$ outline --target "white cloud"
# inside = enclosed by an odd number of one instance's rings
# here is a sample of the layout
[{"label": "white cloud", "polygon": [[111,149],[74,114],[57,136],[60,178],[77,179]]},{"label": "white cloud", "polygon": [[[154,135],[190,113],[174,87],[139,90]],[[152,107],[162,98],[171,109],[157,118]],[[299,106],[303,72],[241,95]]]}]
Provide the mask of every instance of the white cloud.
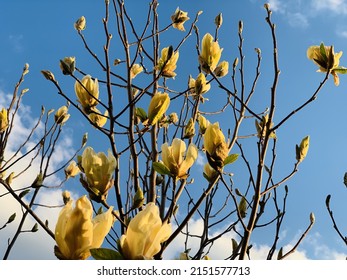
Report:
[{"label": "white cloud", "polygon": [[284,13],[285,11],[285,4],[279,0],[269,0],[268,3],[270,5],[270,9],[275,12],[277,12]]},{"label": "white cloud", "polygon": [[199,166],[203,166],[207,163],[206,156],[204,153],[200,152],[199,151],[196,163]]},{"label": "white cloud", "polygon": [[288,16],[288,22],[290,26],[294,27],[305,28],[309,26],[309,22],[307,16],[299,12],[294,12],[296,13],[288,13],[287,18]]},{"label": "white cloud", "polygon": [[326,13],[329,11],[337,14],[347,14],[347,1],[345,0],[312,0],[311,5],[314,10]]},{"label": "white cloud", "polygon": [[[39,226],[39,231],[35,233],[27,232],[20,234],[9,256],[9,259],[55,259],[53,251],[55,241]],[[9,158],[16,153],[21,143],[26,140],[33,126],[37,123],[37,119],[30,117],[33,115],[29,106],[21,104],[20,109],[17,113],[12,131],[6,148],[5,159]],[[4,229],[0,231],[0,253],[1,259],[7,248],[8,240],[12,239],[17,229],[22,216],[23,210],[15,199],[10,194],[0,197],[1,208],[0,215],[0,227],[4,225],[10,216],[16,212],[16,217],[15,221],[7,225]],[[30,166],[28,170],[20,176],[14,179],[11,185],[15,191],[28,186],[33,182],[40,170],[40,156],[32,161],[34,154],[30,154],[19,161],[11,168],[5,172],[8,176],[12,171],[16,174]],[[57,145],[51,161],[50,169],[54,170],[69,158],[73,153],[71,137],[63,134],[61,141]],[[35,202],[40,205],[56,206],[62,204],[61,190],[42,188],[39,193]],[[37,216],[43,221],[48,221],[50,229],[54,232],[54,229],[60,208],[35,206],[34,210]],[[0,108],[8,105],[11,99],[11,97],[0,90]],[[31,146],[39,140],[42,133],[43,124],[39,124],[37,134],[33,134],[33,140],[28,141],[27,145]],[[23,230],[30,230],[36,222],[29,214],[24,224]],[[46,183],[54,185],[61,181],[56,175],[52,175]],[[21,156],[28,150],[26,149],[17,153],[16,159]],[[4,186],[0,186],[0,195],[5,194]],[[30,199],[33,190],[26,196]],[[27,204],[30,201],[26,200]]]},{"label": "white cloud", "polygon": [[[317,233],[310,233],[303,241],[297,249],[296,251],[286,257],[286,260],[306,260],[310,259],[327,260],[341,260],[346,258],[346,255],[331,248],[323,243],[321,236]],[[180,253],[185,251],[185,243],[193,256],[196,253],[200,244],[200,239],[196,238],[190,237],[188,243],[185,235],[181,233],[172,242],[165,251],[163,255],[164,259],[177,259]],[[239,239],[234,232],[229,232],[224,235],[215,241],[208,254],[211,259],[220,260],[227,258],[231,254],[232,246],[232,237],[236,240]],[[250,256],[251,260],[263,260],[267,259],[268,254],[271,248],[270,245],[253,242],[250,252]],[[203,221],[200,219],[196,220],[191,220],[189,224],[189,232],[191,236],[201,236],[203,229]],[[299,230],[291,241],[285,242],[283,241],[286,236],[286,229],[280,235],[280,241],[286,243],[283,247],[283,252],[284,254],[291,250],[295,245],[302,232]],[[217,229],[210,233],[210,237],[217,236],[221,231]],[[279,247],[273,255],[273,259],[277,258]]]}]

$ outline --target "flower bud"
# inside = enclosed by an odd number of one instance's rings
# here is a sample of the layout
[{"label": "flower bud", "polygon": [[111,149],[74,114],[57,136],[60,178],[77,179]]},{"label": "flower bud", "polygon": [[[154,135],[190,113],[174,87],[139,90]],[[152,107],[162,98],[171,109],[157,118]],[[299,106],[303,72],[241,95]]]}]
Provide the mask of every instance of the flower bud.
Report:
[{"label": "flower bud", "polygon": [[233,63],[233,68],[234,70],[237,66],[239,61],[238,57],[236,57]]},{"label": "flower bud", "polygon": [[148,113],[149,125],[153,125],[157,123],[159,119],[160,120],[167,110],[170,104],[170,99],[168,94],[166,93],[156,92],[153,96],[150,102],[148,109]]},{"label": "flower bud", "polygon": [[103,127],[106,123],[108,119],[108,111],[106,110],[103,116],[100,111],[96,108],[93,108],[91,113],[88,116],[88,117],[91,121],[93,123],[98,127]]},{"label": "flower bud", "polygon": [[184,134],[184,138],[188,138],[188,139],[194,136],[195,134],[195,126],[193,118],[190,118],[186,126],[185,125]]},{"label": "flower bud", "polygon": [[84,16],[82,16],[75,22],[74,27],[77,31],[81,31],[85,29],[86,27],[86,20]]},{"label": "flower bud", "polygon": [[211,125],[210,124],[210,123],[203,115],[199,114],[197,121],[198,121],[199,127],[199,132],[202,134],[204,134],[206,130],[207,126]]},{"label": "flower bud", "polygon": [[220,29],[221,24],[222,26],[223,20],[222,13],[221,13],[217,15],[215,19],[215,23],[218,29],[219,27]]},{"label": "flower bud", "polygon": [[68,108],[67,106],[63,106],[59,108],[54,117],[55,117],[55,122],[58,124],[62,125],[69,119],[70,115],[69,113],[68,115]]},{"label": "flower bud", "polygon": [[238,24],[238,31],[240,35],[243,31],[243,22],[240,20]]},{"label": "flower bud", "polygon": [[82,106],[84,111],[89,114],[92,107],[94,107],[98,104],[99,92],[99,86],[98,81],[97,79],[93,80],[90,75],[87,75],[83,77],[81,81],[76,81],[75,84],[75,92],[78,99],[78,101]]},{"label": "flower bud", "polygon": [[[257,135],[259,138],[263,138],[266,136],[267,130],[267,125],[269,116],[268,115],[264,115],[266,116],[263,116],[261,121],[255,120],[256,129],[257,131]],[[271,138],[275,139],[276,137],[276,135],[274,131],[272,131],[269,136]],[[271,129],[273,127],[273,123],[271,123],[270,126]]]},{"label": "flower bud", "polygon": [[144,195],[142,189],[139,187],[135,194],[133,198],[133,202],[132,209],[136,209],[142,207],[145,201]]},{"label": "flower bud", "polygon": [[71,162],[65,169],[65,171],[64,169],[66,179],[68,179],[68,178],[77,176],[80,172],[80,170],[76,162],[75,161],[71,161]]},{"label": "flower bud", "polygon": [[310,138],[309,136],[305,136],[307,137],[303,138],[300,144],[301,145],[296,145],[296,160],[299,162],[303,161],[305,158],[307,154],[309,148],[309,144]]},{"label": "flower bud", "polygon": [[207,126],[204,136],[204,147],[206,151],[209,164],[217,171],[223,168],[224,164],[224,161],[228,156],[229,151],[228,146],[225,140],[225,137],[220,128],[218,122],[214,123]]},{"label": "flower bud", "polygon": [[229,64],[227,61],[223,61],[220,63],[219,64],[214,71],[214,74],[218,77],[223,77],[227,75],[228,74]]},{"label": "flower bud", "polygon": [[143,67],[139,64],[135,64],[131,67],[130,72],[130,78],[132,79],[136,77],[136,76],[142,72],[143,72]]},{"label": "flower bud", "polygon": [[50,81],[55,81],[55,79],[54,75],[51,71],[47,70],[41,70],[41,72],[46,79]]},{"label": "flower bud", "polygon": [[179,121],[177,113],[173,112],[174,113],[169,114],[169,122],[172,123],[177,123]]},{"label": "flower bud", "polygon": [[75,57],[66,57],[62,60],[60,60],[60,67],[64,75],[72,75],[75,70]]},{"label": "flower bud", "polygon": [[2,110],[0,112],[0,133],[4,132],[8,127],[9,125],[8,114],[8,110],[6,108],[2,108]]},{"label": "flower bud", "polygon": [[62,192],[63,201],[65,205],[71,200],[71,196],[70,192],[65,190],[65,191]]}]

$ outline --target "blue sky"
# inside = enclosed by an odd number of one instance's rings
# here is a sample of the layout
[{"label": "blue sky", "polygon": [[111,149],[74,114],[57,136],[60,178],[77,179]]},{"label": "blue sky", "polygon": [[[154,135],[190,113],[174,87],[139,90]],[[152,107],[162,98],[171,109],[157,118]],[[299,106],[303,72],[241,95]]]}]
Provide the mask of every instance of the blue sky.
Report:
[{"label": "blue sky", "polygon": [[[347,232],[345,220],[347,190],[343,183],[343,176],[347,168],[347,131],[345,127],[347,116],[347,77],[340,75],[340,87],[335,86],[331,77],[319,95],[318,99],[293,117],[277,133],[277,177],[287,174],[293,166],[295,159],[295,147],[305,135],[310,135],[311,143],[308,156],[299,167],[299,172],[288,182],[289,192],[287,215],[281,235],[282,246],[293,244],[308,224],[310,211],[315,213],[317,223],[299,248],[296,258],[326,259],[346,258],[347,249],[333,229],[324,204],[326,195],[332,194],[331,206],[342,231]],[[94,75],[99,74],[96,65],[87,54],[72,24],[83,14],[87,19],[87,28],[84,33],[97,54],[102,56],[104,40],[101,19],[104,15],[103,1],[27,1],[6,1],[0,12],[0,39],[0,86],[1,104],[6,103],[6,95],[11,93],[25,63],[30,63],[30,74],[26,77],[25,86],[30,89],[24,100],[25,108],[17,128],[23,129],[39,115],[41,104],[48,108],[58,108],[66,102],[56,94],[55,88],[41,76],[40,69],[50,69],[70,96],[74,96],[72,81],[60,74],[59,59],[68,56],[76,56],[77,65]],[[321,44],[334,45],[336,51],[344,51],[340,64],[347,67],[347,1],[341,0],[271,0],[270,4],[275,22],[278,42],[280,75],[275,122],[280,120],[310,97],[324,78],[324,74],[316,73],[317,67],[305,57],[308,46]],[[222,58],[231,63],[238,54],[237,28],[239,19],[244,22],[244,49],[246,65],[246,81],[251,81],[255,72],[256,53],[253,48],[260,48],[263,55],[261,73],[256,95],[251,104],[260,111],[266,107],[273,75],[271,61],[272,56],[270,31],[265,21],[264,1],[255,0],[217,1],[160,1],[159,12],[163,27],[170,22],[170,16],[178,6],[189,14],[191,20],[186,23],[186,28],[199,10],[203,11],[198,23],[201,34],[214,31],[213,19],[222,11],[224,20],[219,35],[219,44],[224,48]],[[93,136],[93,132],[75,111],[71,111],[72,117],[66,125],[66,131],[61,149],[67,152],[78,146],[84,132],[89,131],[89,143],[97,150],[107,150],[103,142]],[[39,249],[29,249],[24,253],[21,246],[30,248],[31,243],[36,248],[45,237],[37,238],[38,235],[26,235],[21,238],[13,252],[12,258],[54,258],[51,251],[54,244],[49,240]],[[183,90],[189,74],[197,76],[197,63],[188,53],[194,51],[195,38],[191,39],[182,48],[177,70],[178,76],[172,84]],[[135,26],[140,27],[147,14],[143,12],[148,6],[148,1],[136,0],[126,4]],[[253,243],[256,250],[256,257],[262,258],[269,244],[269,232],[265,231],[254,236]],[[238,162],[227,170],[234,173],[235,184],[242,184],[242,163]],[[0,232],[0,256],[5,248],[5,242],[15,230],[14,226]],[[176,31],[177,36],[162,36],[162,46],[175,45],[183,34]],[[60,191],[41,196],[41,201],[59,204]],[[5,209],[0,217],[0,226],[7,218],[14,203],[6,200]],[[221,94],[216,88],[205,97],[218,101]],[[253,120],[243,128],[243,133],[249,133],[254,127]],[[48,215],[54,220],[58,211],[53,211],[49,214],[39,209],[43,215]],[[68,156],[62,153],[56,161],[57,165]],[[117,59],[117,47],[115,43],[113,54]],[[201,225],[196,221],[192,227],[198,229]],[[227,127],[227,123],[220,120],[221,126]],[[79,184],[77,180],[69,187]],[[76,195],[84,192],[75,190]]]}]

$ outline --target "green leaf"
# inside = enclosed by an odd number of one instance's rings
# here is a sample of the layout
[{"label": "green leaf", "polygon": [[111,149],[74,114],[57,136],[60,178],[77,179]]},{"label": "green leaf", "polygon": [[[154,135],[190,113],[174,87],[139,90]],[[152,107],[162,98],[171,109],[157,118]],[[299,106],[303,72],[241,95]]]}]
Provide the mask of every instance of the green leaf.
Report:
[{"label": "green leaf", "polygon": [[232,253],[235,254],[237,253],[238,248],[238,244],[236,240],[232,238]]},{"label": "green leaf", "polygon": [[7,222],[7,224],[8,224],[14,221],[16,217],[16,213],[13,213],[9,218]]},{"label": "green leaf", "polygon": [[38,230],[38,225],[36,222],[35,224],[31,230],[31,232],[37,232]]},{"label": "green leaf", "polygon": [[170,175],[171,177],[171,173],[170,171],[163,163],[159,162],[153,162],[153,167],[155,171],[162,175]]},{"label": "green leaf", "polygon": [[320,53],[322,56],[325,62],[326,60],[326,63],[328,59],[327,56],[324,44],[322,42],[320,45]]},{"label": "green leaf", "polygon": [[19,198],[22,198],[30,192],[30,189],[27,189],[23,191],[19,194]]},{"label": "green leaf", "polygon": [[347,74],[347,68],[345,67],[340,66],[336,68],[335,67],[333,71],[338,73],[341,74]]},{"label": "green leaf", "polygon": [[238,206],[238,209],[241,216],[241,218],[245,218],[247,213],[247,202],[244,196],[241,199],[241,200]]},{"label": "green leaf", "polygon": [[277,256],[277,260],[278,260],[282,259],[283,255],[283,247],[281,247],[279,251]]},{"label": "green leaf", "polygon": [[138,107],[135,109],[135,113],[137,117],[142,121],[140,122],[144,122],[148,117],[146,111],[142,108]]},{"label": "green leaf", "polygon": [[230,164],[234,162],[238,159],[239,154],[232,154],[230,155],[225,158],[223,164],[224,162],[224,165]]},{"label": "green leaf", "polygon": [[123,256],[118,252],[111,249],[105,248],[94,248],[89,250],[92,256],[95,260],[123,260]]}]

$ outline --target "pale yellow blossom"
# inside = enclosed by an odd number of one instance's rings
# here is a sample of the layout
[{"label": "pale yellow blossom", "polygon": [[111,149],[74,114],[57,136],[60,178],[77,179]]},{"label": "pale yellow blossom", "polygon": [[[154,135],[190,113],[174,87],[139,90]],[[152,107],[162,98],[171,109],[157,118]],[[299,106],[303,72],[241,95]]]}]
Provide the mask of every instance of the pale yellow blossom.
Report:
[{"label": "pale yellow blossom", "polygon": [[99,86],[97,78],[93,80],[90,75],[87,75],[83,77],[81,81],[76,81],[75,84],[75,92],[79,102],[82,106],[83,110],[88,114],[90,113],[91,108],[96,106],[98,104],[99,92]]},{"label": "pale yellow blossom", "polygon": [[188,169],[193,165],[197,158],[198,154],[198,149],[192,142],[189,146],[186,153],[186,145],[184,141],[178,138],[174,138],[170,147],[168,143],[164,143],[161,147],[162,151],[162,159],[163,163],[168,169],[173,177],[177,179],[186,177]]},{"label": "pale yellow blossom", "polygon": [[162,117],[164,115],[168,108],[170,104],[170,99],[168,94],[166,93],[156,92],[153,96],[150,102],[148,109],[148,114],[149,124],[152,125],[156,124]]},{"label": "pale yellow blossom", "polygon": [[155,68],[156,70],[161,71],[161,75],[168,78],[174,78],[176,75],[175,70],[177,66],[177,62],[179,57],[179,52],[177,51],[173,51],[172,47],[171,46],[169,47],[163,48],[161,52],[161,56],[158,63]]},{"label": "pale yellow blossom", "polygon": [[141,259],[151,259],[161,250],[161,243],[168,239],[172,232],[171,225],[167,223],[163,223],[159,215],[159,208],[153,203],[148,203],[145,208],[141,211],[130,221],[125,234],[121,236],[119,243],[121,248],[121,252],[124,258],[132,260]]},{"label": "pale yellow blossom", "polygon": [[173,23],[173,27],[181,31],[185,31],[184,24],[184,23],[191,18],[188,17],[188,13],[183,11],[178,8],[180,7],[178,7],[175,12],[171,17],[172,23]]},{"label": "pale yellow blossom", "polygon": [[92,147],[86,147],[82,155],[81,162],[81,166],[85,175],[84,183],[87,185],[88,190],[89,190],[96,195],[102,196],[106,196],[108,191],[113,185],[113,173],[117,165],[116,159],[109,150],[107,155],[102,152],[96,153]]},{"label": "pale yellow blossom", "polygon": [[337,87],[339,84],[339,78],[337,74],[347,74],[347,68],[339,66],[341,55],[342,57],[343,52],[335,53],[333,46],[326,46],[325,47],[323,43],[319,46],[312,46],[307,49],[307,55],[308,59],[312,60],[319,68],[318,72],[328,72],[332,74],[334,78],[334,82]]},{"label": "pale yellow blossom", "polygon": [[214,71],[220,59],[221,55],[223,49],[221,49],[218,42],[214,40],[213,36],[208,33],[203,37],[202,42],[201,50],[199,58],[199,62],[203,71],[208,74],[210,71]]},{"label": "pale yellow blossom", "polygon": [[106,235],[108,234],[114,222],[114,218],[112,212],[112,206],[105,213],[97,215],[93,219],[93,208],[86,196],[83,196],[76,201],[75,207],[73,207],[73,200],[69,200],[60,212],[55,229],[55,240],[57,245],[55,248],[55,254],[59,259],[76,260],[82,260],[87,259],[90,255],[90,249],[95,248],[99,248],[102,244]]}]

